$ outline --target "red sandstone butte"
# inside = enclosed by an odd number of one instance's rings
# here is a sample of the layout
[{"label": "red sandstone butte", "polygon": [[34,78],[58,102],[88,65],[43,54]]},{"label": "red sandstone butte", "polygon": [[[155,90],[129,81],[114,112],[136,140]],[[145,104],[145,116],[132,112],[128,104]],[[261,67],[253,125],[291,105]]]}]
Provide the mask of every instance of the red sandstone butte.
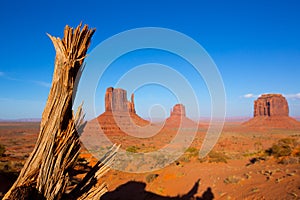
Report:
[{"label": "red sandstone butte", "polygon": [[254,117],[259,116],[289,116],[289,109],[287,101],[281,94],[265,94],[260,97],[254,102]]},{"label": "red sandstone butte", "polygon": [[170,116],[181,116],[186,117],[186,115],[185,106],[182,104],[177,104],[173,107],[173,111],[171,108]]},{"label": "red sandstone butte", "polygon": [[110,87],[108,88],[107,88],[105,96],[105,111],[108,112],[112,112],[110,111],[117,112],[126,112],[135,113],[134,96],[134,94],[132,94],[131,99],[131,101],[128,101],[127,98],[127,91],[123,89],[119,88],[116,88]]},{"label": "red sandstone butte", "polygon": [[254,117],[248,121],[244,123],[244,125],[252,127],[264,127],[269,128],[267,127],[282,128],[296,128],[300,127],[300,122],[297,121],[289,116],[289,110],[288,103],[285,97],[280,94],[262,94],[254,103]]},{"label": "red sandstone butte", "polygon": [[187,117],[186,116],[185,106],[182,104],[176,104],[170,112],[170,117],[166,119],[165,126],[165,127],[174,128],[179,128],[180,126],[183,128],[188,128],[192,127],[197,128],[197,123],[193,121]]},{"label": "red sandstone butte", "polygon": [[123,131],[128,129],[132,130],[138,126],[144,126],[150,123],[136,114],[134,100],[134,94],[131,95],[131,101],[127,101],[127,91],[120,88],[116,88],[110,87],[106,89],[105,100],[105,112],[97,117],[97,119],[103,131],[104,131],[108,134],[117,134]]},{"label": "red sandstone butte", "polygon": [[[105,96],[105,112],[100,115],[96,118],[92,120],[87,123],[81,136],[81,140],[86,148],[93,151],[99,149],[99,147],[111,146],[110,140],[113,143],[120,143],[119,138],[120,135],[123,138],[130,138],[129,133],[141,134],[145,133],[141,127],[151,124],[136,114],[134,102],[134,94],[131,95],[131,101],[127,101],[127,91],[123,89],[119,88],[107,88]],[[107,136],[109,139],[108,141]]]}]

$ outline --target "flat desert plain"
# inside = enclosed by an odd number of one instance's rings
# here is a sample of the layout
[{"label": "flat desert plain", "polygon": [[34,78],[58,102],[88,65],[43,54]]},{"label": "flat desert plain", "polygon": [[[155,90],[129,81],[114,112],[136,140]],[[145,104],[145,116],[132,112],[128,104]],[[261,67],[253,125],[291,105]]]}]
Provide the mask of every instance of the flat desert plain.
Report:
[{"label": "flat desert plain", "polygon": [[[127,172],[111,169],[101,179],[107,183],[109,192],[104,195],[101,199],[300,199],[300,129],[249,127],[240,122],[226,122],[219,139],[211,152],[204,158],[198,158],[198,152],[202,145],[209,123],[202,122],[190,147],[186,149],[184,154],[174,162],[165,167],[151,172],[135,173],[137,167],[128,162],[123,165]],[[1,122],[0,127],[0,144],[5,147],[5,152],[0,158],[0,192],[1,196],[7,191],[16,178],[23,165],[33,148],[39,132],[39,122]],[[136,139],[120,134],[108,135],[111,141],[121,145],[122,150],[133,153],[148,152],[158,149],[169,142],[176,132],[176,128],[172,129],[168,128],[149,138]],[[96,158],[83,147],[76,166],[71,174],[74,183],[83,177],[86,170],[95,164]]]}]

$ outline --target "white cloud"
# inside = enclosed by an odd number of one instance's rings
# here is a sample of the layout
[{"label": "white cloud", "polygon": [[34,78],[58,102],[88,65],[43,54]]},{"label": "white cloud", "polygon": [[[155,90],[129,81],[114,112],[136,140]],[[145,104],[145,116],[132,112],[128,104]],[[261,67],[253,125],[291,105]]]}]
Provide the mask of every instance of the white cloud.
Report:
[{"label": "white cloud", "polygon": [[300,93],[296,93],[298,94],[284,94],[284,96],[288,99],[300,99]]},{"label": "white cloud", "polygon": [[[283,94],[283,96],[284,96],[288,99],[295,99],[293,100],[298,99],[300,99],[300,93],[295,93],[297,94]],[[246,98],[257,98],[261,96],[261,94],[259,95],[254,94],[250,93],[244,95],[241,97]]]},{"label": "white cloud", "polygon": [[245,98],[254,98],[254,94],[248,93],[250,94],[246,94],[242,96]]},{"label": "white cloud", "polygon": [[261,94],[258,95],[256,94],[249,93],[244,95],[241,97],[246,98],[257,98],[261,96]]}]

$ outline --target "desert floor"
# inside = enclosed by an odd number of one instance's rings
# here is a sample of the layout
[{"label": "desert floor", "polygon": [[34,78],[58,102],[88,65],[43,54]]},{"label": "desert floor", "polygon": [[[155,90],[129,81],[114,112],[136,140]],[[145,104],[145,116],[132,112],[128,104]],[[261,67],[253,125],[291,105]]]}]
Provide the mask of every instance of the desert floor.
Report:
[{"label": "desert floor", "polygon": [[[140,173],[134,173],[138,166],[134,166],[130,162],[125,164],[125,168],[128,173],[112,169],[101,178],[107,183],[109,191],[102,199],[117,199],[121,196],[125,199],[141,199],[148,195],[152,199],[173,199],[177,196],[184,197],[194,197],[194,199],[239,199],[300,199],[300,129],[248,128],[243,126],[241,122],[227,122],[221,135],[213,150],[204,158],[199,159],[198,151],[201,147],[208,125],[207,123],[201,123],[192,144],[179,159],[165,167],[155,171]],[[1,122],[0,127],[0,144],[5,146],[6,152],[0,159],[0,195],[4,194],[16,178],[25,160],[33,149],[39,129],[39,123],[31,122],[22,123],[12,122]],[[133,153],[154,151],[170,141],[177,130],[165,130],[158,135],[150,138],[136,140],[123,135],[113,135],[108,137],[114,142],[122,145],[122,149]],[[88,151],[82,150],[78,164],[74,169],[82,172],[94,164],[96,160]],[[83,177],[83,174],[74,173],[73,182]]]}]

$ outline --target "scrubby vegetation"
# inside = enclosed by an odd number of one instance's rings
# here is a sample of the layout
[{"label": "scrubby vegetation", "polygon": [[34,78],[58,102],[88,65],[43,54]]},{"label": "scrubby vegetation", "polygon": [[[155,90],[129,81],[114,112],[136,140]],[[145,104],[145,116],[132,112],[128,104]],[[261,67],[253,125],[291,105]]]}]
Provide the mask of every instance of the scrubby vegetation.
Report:
[{"label": "scrubby vegetation", "polygon": [[277,158],[279,158],[285,156],[289,156],[291,155],[293,150],[297,144],[295,139],[287,138],[283,138],[285,139],[281,139],[275,144],[273,144],[271,148],[267,149],[266,152],[269,156],[273,156]]},{"label": "scrubby vegetation", "polygon": [[180,158],[178,161],[179,162],[189,162],[192,160],[190,159],[196,158],[198,157],[199,151],[197,148],[194,147],[190,147],[186,149],[184,153]]},{"label": "scrubby vegetation", "polygon": [[256,157],[251,158],[250,160],[250,164],[253,164],[257,162],[262,160],[264,161],[272,157],[276,159],[278,163],[283,164],[293,164],[300,163],[300,144],[296,139],[292,138],[284,138],[279,140],[275,143],[269,148],[264,151],[260,151],[256,153]]},{"label": "scrubby vegetation", "polygon": [[217,151],[212,151],[205,157],[198,160],[201,162],[218,163],[227,163],[227,161],[229,158],[225,153]]},{"label": "scrubby vegetation", "polygon": [[139,148],[135,146],[130,146],[126,148],[126,151],[129,152],[133,153],[137,153]]},{"label": "scrubby vegetation", "polygon": [[6,150],[5,149],[4,145],[0,144],[0,156],[1,158],[4,154]]},{"label": "scrubby vegetation", "polygon": [[208,154],[210,164],[211,163],[215,162],[216,163],[227,163],[228,158],[229,160],[228,155],[227,157],[224,153],[220,152],[212,151]]},{"label": "scrubby vegetation", "polygon": [[199,150],[194,147],[188,147],[190,148],[186,149],[185,153],[190,156],[193,157],[194,157],[198,156],[199,152]]},{"label": "scrubby vegetation", "polygon": [[224,182],[226,184],[236,184],[240,182],[242,178],[238,176],[230,176],[226,178],[225,177]]},{"label": "scrubby vegetation", "polygon": [[157,174],[150,174],[146,176],[146,182],[149,183],[155,180],[159,175]]},{"label": "scrubby vegetation", "polygon": [[0,172],[6,172],[4,173],[13,172],[16,170],[13,169],[15,164],[15,162],[11,161],[7,161],[3,162],[0,162]]}]

